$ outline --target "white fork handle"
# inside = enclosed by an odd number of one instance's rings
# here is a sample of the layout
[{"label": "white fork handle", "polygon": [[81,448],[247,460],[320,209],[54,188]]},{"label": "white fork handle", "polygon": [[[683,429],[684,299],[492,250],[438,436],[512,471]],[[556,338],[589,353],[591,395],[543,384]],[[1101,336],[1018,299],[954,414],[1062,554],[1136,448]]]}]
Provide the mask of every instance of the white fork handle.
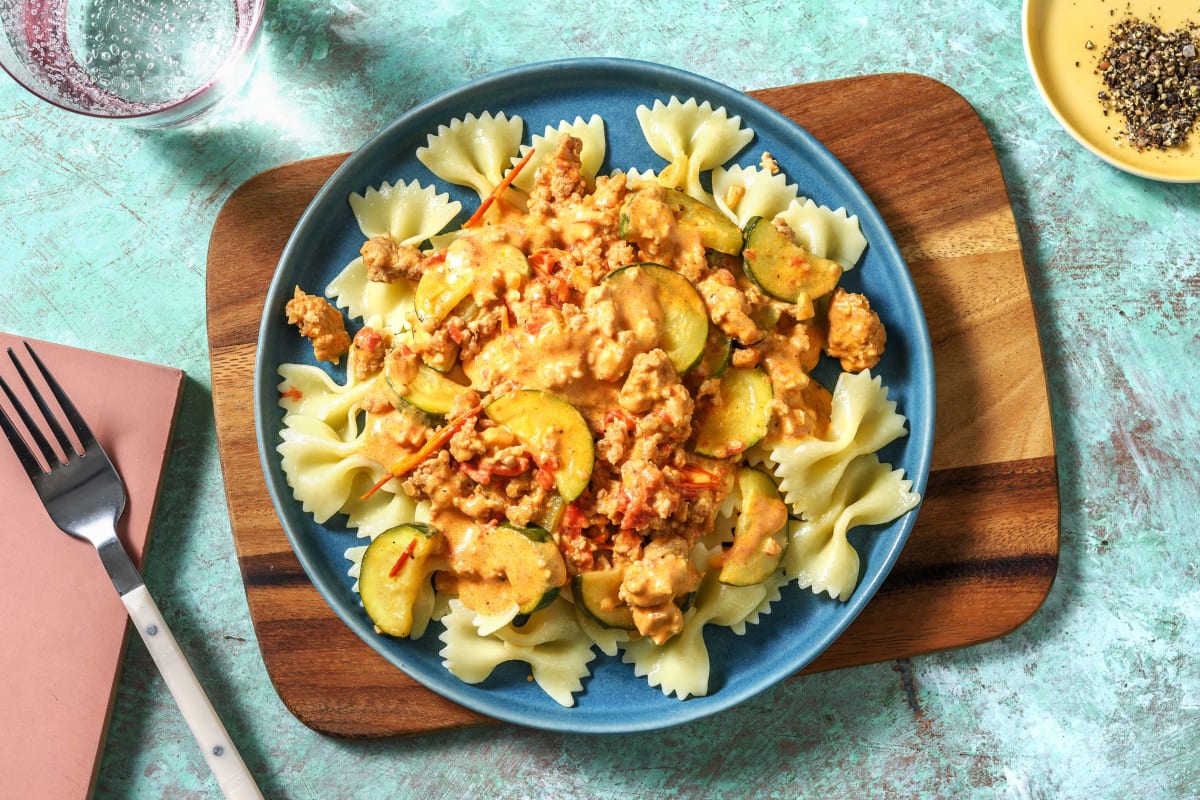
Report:
[{"label": "white fork handle", "polygon": [[121,596],[122,600],[202,751],[203,755],[227,800],[262,800],[262,795],[175,639],[147,588],[143,584]]}]

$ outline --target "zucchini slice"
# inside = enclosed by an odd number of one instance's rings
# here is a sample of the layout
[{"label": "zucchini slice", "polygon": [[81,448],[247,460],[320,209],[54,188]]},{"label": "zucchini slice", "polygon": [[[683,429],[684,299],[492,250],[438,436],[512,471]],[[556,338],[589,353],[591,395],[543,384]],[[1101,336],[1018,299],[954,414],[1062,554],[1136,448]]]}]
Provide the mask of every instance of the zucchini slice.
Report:
[{"label": "zucchini slice", "polygon": [[613,287],[613,300],[624,323],[630,327],[648,316],[655,317],[661,314],[662,328],[659,345],[666,352],[678,374],[684,374],[698,364],[703,357],[709,334],[709,317],[703,298],[694,285],[683,275],[668,267],[652,263],[640,263],[617,268],[603,279]]},{"label": "zucchini slice", "polygon": [[709,329],[709,333],[704,352],[699,363],[696,368],[696,374],[703,379],[719,377],[725,373],[732,359],[733,345],[732,339],[717,326],[712,324]]},{"label": "zucchini slice", "polygon": [[718,579],[721,583],[736,586],[744,586],[762,583],[779,568],[788,544],[789,526],[788,508],[774,481],[762,470],[742,467],[737,478],[741,496],[741,510],[736,522],[732,546],[725,552],[723,564]]},{"label": "zucchini slice", "polygon": [[536,526],[552,533],[556,531],[568,504],[556,491],[548,496],[543,510],[532,521]]},{"label": "zucchini slice", "polygon": [[413,628],[413,609],[421,592],[429,586],[432,568],[440,568],[445,540],[435,528],[418,522],[392,527],[376,536],[364,553],[359,574],[359,589],[364,609],[377,628],[387,635],[404,638],[409,636]]},{"label": "zucchini slice", "polygon": [[467,607],[482,615],[500,614],[516,606],[518,614],[530,614],[546,606],[555,599],[567,578],[566,565],[552,536],[544,529],[503,524],[484,533],[478,545],[481,550],[474,574],[460,574],[458,580],[459,597]]},{"label": "zucchini slice", "polygon": [[469,388],[454,381],[442,373],[424,363],[418,363],[413,371],[398,358],[389,357],[385,360],[383,373],[389,389],[401,400],[429,414],[445,416],[452,410],[455,399]]},{"label": "zucchini slice", "polygon": [[590,481],[594,460],[594,440],[586,422],[580,412],[567,401],[548,392],[532,389],[522,389],[499,397],[488,404],[483,411],[492,421],[509,429],[539,465],[553,472],[555,486],[564,501],[569,503],[582,493]]},{"label": "zucchini slice", "polygon": [[749,220],[744,229],[743,265],[747,276],[767,295],[789,303],[798,302],[802,296],[817,299],[833,291],[841,277],[842,267],[835,261],[809,253],[780,231],[766,218],[756,216]]},{"label": "zucchini slice", "polygon": [[704,405],[697,413],[694,426],[696,439],[695,452],[710,457],[723,458],[740,453],[758,443],[767,433],[770,420],[773,391],[768,377],[763,370],[756,368],[735,368],[727,370],[720,378],[716,402]]},{"label": "zucchini slice", "polygon": [[419,319],[429,323],[439,323],[464,299],[471,294],[475,279],[475,265],[472,245],[466,240],[461,239],[453,242],[447,249],[445,259],[426,268],[415,289],[414,306]]},{"label": "zucchini slice", "polygon": [[[740,254],[743,244],[742,233],[734,223],[717,210],[679,190],[667,187],[644,190],[651,198],[661,193],[661,200],[673,214],[678,229],[696,234],[704,248],[732,255]],[[637,213],[638,205],[636,201],[641,192],[634,192],[620,210],[618,220],[618,234],[625,239],[638,239],[642,225]]]},{"label": "zucchini slice", "polygon": [[619,600],[619,591],[624,575],[624,569],[614,567],[612,568],[581,573],[574,576],[572,583],[572,592],[575,600],[591,618],[604,627],[626,630],[635,630],[635,625],[631,607]]},{"label": "zucchini slice", "polygon": [[447,249],[445,259],[427,269],[418,282],[415,292],[414,306],[419,319],[427,323],[439,323],[467,298],[476,294],[495,294],[500,286],[516,288],[532,273],[527,258],[517,246],[502,242],[488,242],[463,237],[451,243]]}]

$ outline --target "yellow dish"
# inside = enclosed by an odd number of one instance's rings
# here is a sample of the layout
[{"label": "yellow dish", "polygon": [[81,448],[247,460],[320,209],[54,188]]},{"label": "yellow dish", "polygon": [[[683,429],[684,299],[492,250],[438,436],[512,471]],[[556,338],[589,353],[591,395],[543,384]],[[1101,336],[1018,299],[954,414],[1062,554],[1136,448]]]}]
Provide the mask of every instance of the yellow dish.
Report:
[{"label": "yellow dish", "polygon": [[1165,150],[1137,150],[1124,139],[1124,118],[1112,111],[1106,116],[1097,95],[1105,88],[1096,66],[1109,42],[1111,26],[1128,16],[1154,22],[1166,32],[1178,29],[1190,21],[1200,23],[1200,4],[1195,0],[1023,0],[1022,31],[1027,61],[1036,85],[1048,107],[1065,129],[1090,151],[1117,168],[1141,177],[1170,182],[1200,182],[1200,126],[1192,130],[1185,144]]}]

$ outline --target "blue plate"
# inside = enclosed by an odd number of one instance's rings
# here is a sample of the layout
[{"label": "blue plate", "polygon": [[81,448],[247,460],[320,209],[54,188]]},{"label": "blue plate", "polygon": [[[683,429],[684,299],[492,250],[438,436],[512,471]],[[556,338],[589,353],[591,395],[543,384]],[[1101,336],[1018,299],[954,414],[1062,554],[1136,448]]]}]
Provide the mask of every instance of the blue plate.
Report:
[{"label": "blue plate", "polygon": [[401,179],[435,185],[463,203],[464,217],[479,203],[476,195],[438,180],[413,155],[430,134],[453,119],[487,111],[523,117],[528,137],[566,120],[598,113],[604,118],[609,142],[603,173],[613,168],[661,169],[665,164],[644,142],[634,109],[676,96],[710,102],[740,116],[757,136],[735,161],[755,165],[764,150],[771,152],[802,195],[857,215],[869,243],[864,259],[842,281],[849,290],[866,292],[888,329],[887,352],[876,370],[909,421],[910,435],[888,446],[880,458],[904,470],[918,492],[924,492],[932,446],[934,415],[933,363],[927,327],[909,272],[879,213],[846,169],[811,135],[769,107],[724,85],[672,68],[630,60],[574,59],[526,66],[488,76],[418,106],[363,145],[329,179],[301,218],[285,249],[269,291],[260,332],[255,377],[255,409],[259,451],[272,499],[290,542],[310,579],[339,617],[380,654],[430,689],[457,703],[494,718],[548,730],[601,733],[642,731],[672,726],[719,712],[759,693],[809,664],[848,626],[874,594],[893,565],[915,521],[912,511],[890,525],[856,529],[851,535],[861,557],[861,580],[849,600],[841,603],[789,584],[769,614],[739,637],[726,628],[704,628],[712,662],[709,695],[681,701],[650,686],[621,660],[598,654],[574,708],[561,707],[530,681],[526,664],[501,665],[482,685],[465,684],[442,667],[437,623],[419,641],[394,640],[375,634],[347,575],[346,547],[361,543],[338,516],[320,526],[293,500],[276,451],[282,426],[277,369],[281,362],[313,363],[311,348],[286,322],[284,307],[296,285],[317,293],[358,254],[363,238],[347,200],[350,193]]}]

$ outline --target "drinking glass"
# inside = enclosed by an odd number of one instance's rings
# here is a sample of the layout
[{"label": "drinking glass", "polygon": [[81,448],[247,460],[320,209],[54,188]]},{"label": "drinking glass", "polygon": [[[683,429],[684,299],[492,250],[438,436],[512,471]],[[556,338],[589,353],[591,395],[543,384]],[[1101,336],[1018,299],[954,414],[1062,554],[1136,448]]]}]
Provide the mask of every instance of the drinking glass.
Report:
[{"label": "drinking glass", "polygon": [[28,90],[54,105],[81,114],[151,128],[183,125],[207,113],[219,99],[239,89],[250,73],[260,42],[264,0],[0,0],[0,66]]}]

